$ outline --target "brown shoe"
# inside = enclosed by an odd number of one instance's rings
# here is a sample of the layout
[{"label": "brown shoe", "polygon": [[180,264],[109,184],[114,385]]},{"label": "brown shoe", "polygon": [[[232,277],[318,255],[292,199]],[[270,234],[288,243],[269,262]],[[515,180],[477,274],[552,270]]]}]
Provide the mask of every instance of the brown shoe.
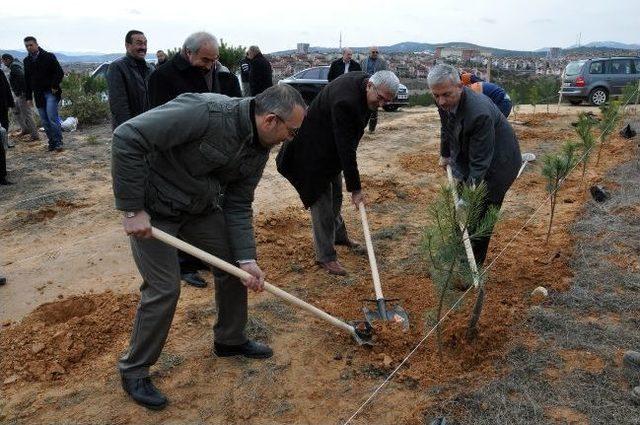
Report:
[{"label": "brown shoe", "polygon": [[319,262],[319,263],[323,269],[324,269],[330,274],[336,275],[343,276],[347,275],[347,272],[341,264],[336,260],[332,261],[326,262]]}]

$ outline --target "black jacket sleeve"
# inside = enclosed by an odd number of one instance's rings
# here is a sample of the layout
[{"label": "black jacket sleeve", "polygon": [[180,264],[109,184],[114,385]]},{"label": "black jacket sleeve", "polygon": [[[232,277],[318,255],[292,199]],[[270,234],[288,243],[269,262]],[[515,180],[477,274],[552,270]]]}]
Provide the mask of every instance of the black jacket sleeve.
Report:
[{"label": "black jacket sleeve", "polygon": [[361,190],[361,184],[357,162],[356,153],[359,135],[358,129],[356,123],[360,121],[346,102],[336,102],[332,107],[331,113],[334,138],[338,154],[344,175],[345,183],[347,191],[352,192]]},{"label": "black jacket sleeve", "polygon": [[169,88],[174,86],[168,81],[162,73],[157,70],[150,75],[148,87],[150,109],[164,104],[176,97],[170,90]]},{"label": "black jacket sleeve", "polygon": [[328,82],[332,81],[340,75],[340,65],[339,61],[335,61],[331,63],[331,64],[328,75]]},{"label": "black jacket sleeve", "polygon": [[118,126],[132,117],[129,105],[127,90],[123,67],[127,65],[119,61],[112,63],[109,67],[107,73],[108,92],[109,102],[112,118],[112,125],[114,129]]},{"label": "black jacket sleeve", "polygon": [[50,52],[51,66],[51,71],[52,75],[51,84],[52,88],[59,89],[64,76],[64,73],[55,55]]}]

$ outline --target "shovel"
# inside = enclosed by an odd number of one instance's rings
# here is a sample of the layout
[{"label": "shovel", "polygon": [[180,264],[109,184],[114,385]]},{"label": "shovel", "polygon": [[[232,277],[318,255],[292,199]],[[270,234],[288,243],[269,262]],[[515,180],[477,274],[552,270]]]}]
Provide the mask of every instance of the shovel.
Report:
[{"label": "shovel", "polygon": [[[471,242],[466,227],[461,223],[458,224],[463,233],[463,243],[464,245],[468,263],[472,274],[474,287],[478,288],[480,282],[480,278],[472,248]],[[452,170],[450,165],[447,165],[447,175],[450,187],[452,192],[455,209],[458,210],[460,205],[455,182],[453,178]]]},{"label": "shovel", "polygon": [[516,177],[517,178],[521,175],[528,162],[532,162],[536,160],[536,155],[532,153],[526,153],[522,154],[522,159],[523,163]]},{"label": "shovel", "polygon": [[[264,287],[266,291],[286,301],[335,326],[349,333],[359,345],[372,345],[371,339],[373,330],[369,323],[362,321],[353,322],[353,326],[334,317],[312,305],[264,281]],[[249,273],[177,238],[152,226],[152,233],[153,237],[173,247],[183,251],[213,266],[241,279],[252,276]]]},{"label": "shovel", "polygon": [[360,203],[359,206],[368,255],[376,297],[376,299],[367,301],[376,303],[377,309],[371,309],[364,307],[363,309],[367,323],[371,323],[376,320],[396,322],[401,322],[405,331],[409,329],[409,321],[407,313],[401,306],[396,303],[390,306],[386,302],[393,302],[399,300],[395,299],[385,300],[383,295],[376,261],[375,257],[364,203]]}]

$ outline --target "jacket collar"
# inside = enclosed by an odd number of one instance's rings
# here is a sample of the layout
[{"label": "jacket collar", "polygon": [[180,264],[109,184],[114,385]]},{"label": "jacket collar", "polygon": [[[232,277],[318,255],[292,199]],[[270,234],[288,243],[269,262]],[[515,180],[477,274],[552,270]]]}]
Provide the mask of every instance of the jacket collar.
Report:
[{"label": "jacket collar", "polygon": [[[129,66],[135,67],[139,66],[137,64],[137,60],[127,54],[125,54],[125,57],[127,62]],[[149,63],[145,61],[144,61],[146,69],[150,69],[150,67]]]},{"label": "jacket collar", "polygon": [[174,55],[172,59],[174,65],[181,72],[186,70],[191,67],[191,65],[188,60],[184,58],[181,51]]}]

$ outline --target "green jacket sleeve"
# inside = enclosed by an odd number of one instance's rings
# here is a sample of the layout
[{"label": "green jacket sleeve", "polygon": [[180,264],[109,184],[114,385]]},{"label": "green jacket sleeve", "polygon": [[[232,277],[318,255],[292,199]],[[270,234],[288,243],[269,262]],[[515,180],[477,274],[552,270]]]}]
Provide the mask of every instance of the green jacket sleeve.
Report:
[{"label": "green jacket sleeve", "polygon": [[146,173],[145,157],[154,150],[162,151],[203,137],[209,125],[209,109],[207,101],[197,94],[185,94],[164,105],[132,118],[115,129],[113,136],[112,153],[112,177],[116,208],[125,211],[136,211],[144,209]]}]

